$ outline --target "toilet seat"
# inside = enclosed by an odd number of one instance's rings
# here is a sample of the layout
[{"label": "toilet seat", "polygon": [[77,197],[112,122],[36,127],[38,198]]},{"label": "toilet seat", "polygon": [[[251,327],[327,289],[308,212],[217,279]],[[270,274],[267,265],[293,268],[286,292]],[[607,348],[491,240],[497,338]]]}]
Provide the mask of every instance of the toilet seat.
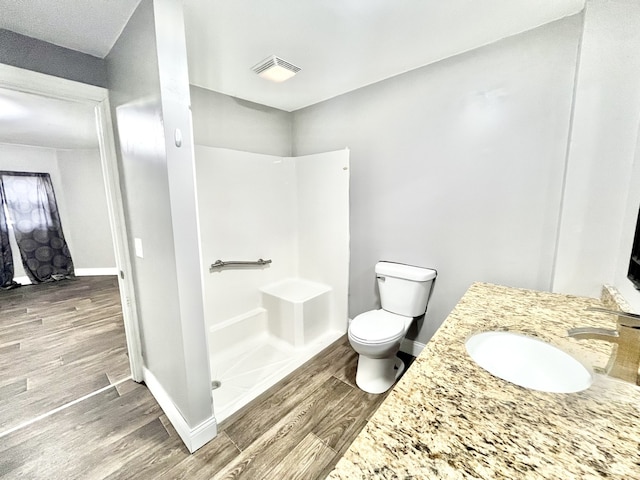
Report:
[{"label": "toilet seat", "polygon": [[392,313],[381,309],[365,312],[355,317],[352,321],[349,327],[349,336],[360,343],[369,345],[376,344],[381,344],[398,339],[403,337],[405,333],[405,323],[408,317]]}]

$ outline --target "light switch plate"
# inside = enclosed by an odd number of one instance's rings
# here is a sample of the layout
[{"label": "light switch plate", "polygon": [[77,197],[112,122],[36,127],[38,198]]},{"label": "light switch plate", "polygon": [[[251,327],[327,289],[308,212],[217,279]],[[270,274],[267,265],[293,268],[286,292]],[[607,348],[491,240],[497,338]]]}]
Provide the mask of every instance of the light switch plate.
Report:
[{"label": "light switch plate", "polygon": [[143,251],[142,240],[139,238],[134,238],[134,241],[135,255],[140,258],[143,258]]}]

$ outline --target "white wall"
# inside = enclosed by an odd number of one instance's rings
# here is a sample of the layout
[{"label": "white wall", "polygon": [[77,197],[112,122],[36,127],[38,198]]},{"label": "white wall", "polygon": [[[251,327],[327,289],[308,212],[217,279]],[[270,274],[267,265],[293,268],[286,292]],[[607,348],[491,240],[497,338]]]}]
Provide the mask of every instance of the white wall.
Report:
[{"label": "white wall", "polygon": [[[162,111],[170,203],[170,210],[176,267],[180,321],[185,358],[184,363],[189,402],[186,420],[190,427],[196,427],[193,431],[199,445],[215,436],[215,420],[212,414],[213,401],[211,392],[208,344],[205,326],[203,280],[205,272],[201,251],[196,189],[194,147],[183,11],[183,2],[179,0],[153,0],[154,11]],[[202,432],[205,423],[207,433]]]},{"label": "white wall", "polygon": [[125,213],[129,232],[130,252],[134,252],[134,238],[140,238],[143,243],[144,258],[133,257],[134,279],[140,322],[144,363],[162,384],[177,405],[188,405],[188,395],[184,373],[184,355],[179,317],[174,246],[171,226],[170,205],[163,130],[152,2],[148,0],[141,3],[107,57],[110,97],[119,148]]},{"label": "white wall", "polygon": [[[17,145],[0,144],[0,170],[50,173],[65,237],[73,259],[75,269],[115,268],[115,261],[99,153],[97,150],[58,150],[47,148]],[[13,245],[15,277],[26,276],[20,260],[17,246]]]},{"label": "white wall", "polygon": [[[181,3],[176,0],[142,0],[106,59],[111,103],[119,148],[125,213],[129,229],[130,251],[134,252],[133,238],[141,238],[143,246],[143,258],[133,257],[134,278],[141,328],[144,365],[155,378],[181,416],[187,428],[197,432],[196,427],[204,423],[208,426],[213,413],[203,305],[201,260],[198,242],[197,214],[188,88]],[[176,127],[182,131],[183,143],[180,150],[173,141]]]},{"label": "white wall", "polygon": [[195,151],[203,259],[207,266],[218,260],[244,260],[271,259],[273,263],[264,268],[216,270],[205,274],[204,284],[208,325],[219,323],[245,313],[260,305],[259,287],[287,277],[295,276],[297,268],[296,246],[297,242],[296,225],[292,220],[296,214],[295,168],[293,160],[280,157],[196,145]]},{"label": "white wall", "polygon": [[296,222],[298,234],[297,238],[298,276],[307,279],[331,286],[333,290],[332,321],[334,330],[346,330],[348,315],[349,241],[349,150],[338,151],[305,156],[295,158],[296,180],[297,217]]},{"label": "white wall", "polygon": [[582,18],[579,14],[313,106],[294,113],[294,156],[347,147],[351,149],[351,233],[350,316],[378,306],[373,266],[380,259],[437,268],[439,275],[424,326],[415,339],[425,343],[473,281],[485,281],[546,290],[550,289],[577,54]]},{"label": "white wall", "polygon": [[640,116],[640,2],[626,0],[588,0],[586,8],[584,30],[576,88],[573,126],[570,141],[566,187],[563,201],[562,218],[553,291],[598,297],[602,284],[614,282],[639,304],[638,294],[628,288],[630,284],[626,276],[640,191],[638,178],[636,154]]},{"label": "white wall", "polygon": [[106,194],[99,150],[58,150],[56,153],[61,182],[61,189],[56,191],[56,195],[61,191],[64,195],[68,219],[71,227],[68,241],[70,246],[74,263],[76,269],[88,268],[95,269],[114,269],[116,265],[108,213]]}]

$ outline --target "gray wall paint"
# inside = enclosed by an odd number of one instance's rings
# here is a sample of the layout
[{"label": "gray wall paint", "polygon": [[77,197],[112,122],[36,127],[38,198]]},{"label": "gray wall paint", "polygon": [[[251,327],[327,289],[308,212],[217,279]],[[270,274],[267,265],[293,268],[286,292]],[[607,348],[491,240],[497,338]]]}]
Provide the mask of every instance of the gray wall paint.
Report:
[{"label": "gray wall paint", "polygon": [[93,85],[103,87],[107,86],[106,62],[102,59],[19,34],[5,29],[0,29],[0,63]]},{"label": "gray wall paint", "polygon": [[64,196],[69,219],[73,221],[73,229],[69,239],[75,268],[116,268],[116,263],[113,245],[100,153],[99,149],[75,149],[73,150],[56,150],[57,162],[62,184],[61,191]]},{"label": "gray wall paint", "polygon": [[[205,345],[204,318],[182,318],[181,293],[179,284],[173,213],[179,198],[172,189],[169,173],[171,160],[168,153],[164,127],[165,121],[162,94],[168,84],[163,84],[156,39],[156,20],[153,0],[143,0],[133,15],[107,58],[108,75],[111,103],[118,138],[125,209],[129,230],[131,252],[135,252],[133,238],[140,238],[143,244],[144,258],[134,257],[134,278],[142,333],[142,342],[145,367],[155,376],[190,426],[194,427],[212,414],[211,405],[210,378],[199,379],[205,384],[189,390],[193,377],[189,369],[193,352],[187,353],[190,331],[185,325],[199,326],[200,339],[192,346],[195,352],[201,352],[200,345]],[[208,370],[208,359],[205,354],[198,362]],[[193,398],[204,389],[209,393],[199,398]],[[183,129],[185,137],[191,137],[188,126]],[[182,195],[191,195],[195,205],[195,193],[186,191]],[[186,164],[182,166],[187,172],[194,170]],[[157,35],[173,36],[163,31]],[[183,89],[187,89],[188,83],[185,78]],[[200,286],[199,271],[196,280]],[[195,206],[191,215],[196,215]],[[196,293],[201,294],[201,286]]]},{"label": "gray wall paint", "polygon": [[190,90],[193,120],[194,140],[196,144],[205,146],[226,148],[243,151],[280,156],[290,156],[292,143],[291,130],[291,124],[292,118],[290,113],[228,96],[192,85]]},{"label": "gray wall paint", "polygon": [[347,94],[294,113],[294,156],[349,147],[351,151],[351,226],[350,316],[379,306],[373,266],[380,259],[438,268],[439,275],[426,321],[414,339],[425,343],[473,281],[487,281],[543,290],[550,288],[576,60],[581,27],[581,16],[574,16]]}]

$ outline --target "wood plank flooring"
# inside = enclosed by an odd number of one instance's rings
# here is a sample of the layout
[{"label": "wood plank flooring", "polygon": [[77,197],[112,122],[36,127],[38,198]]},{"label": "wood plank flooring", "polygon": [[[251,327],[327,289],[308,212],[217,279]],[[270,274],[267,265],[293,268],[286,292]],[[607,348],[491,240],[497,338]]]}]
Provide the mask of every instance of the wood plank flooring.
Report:
[{"label": "wood plank flooring", "polygon": [[145,386],[128,381],[0,439],[0,478],[52,479],[240,479],[260,480],[321,479],[330,471],[386,395],[369,395],[356,388],[354,383],[357,358],[345,336],[222,424],[218,436],[194,454],[190,455]]},{"label": "wood plank flooring", "polygon": [[114,275],[95,277],[84,277],[37,285],[30,285],[7,291],[0,291],[0,433],[8,430],[69,402],[128,377],[130,373],[117,279]]}]

